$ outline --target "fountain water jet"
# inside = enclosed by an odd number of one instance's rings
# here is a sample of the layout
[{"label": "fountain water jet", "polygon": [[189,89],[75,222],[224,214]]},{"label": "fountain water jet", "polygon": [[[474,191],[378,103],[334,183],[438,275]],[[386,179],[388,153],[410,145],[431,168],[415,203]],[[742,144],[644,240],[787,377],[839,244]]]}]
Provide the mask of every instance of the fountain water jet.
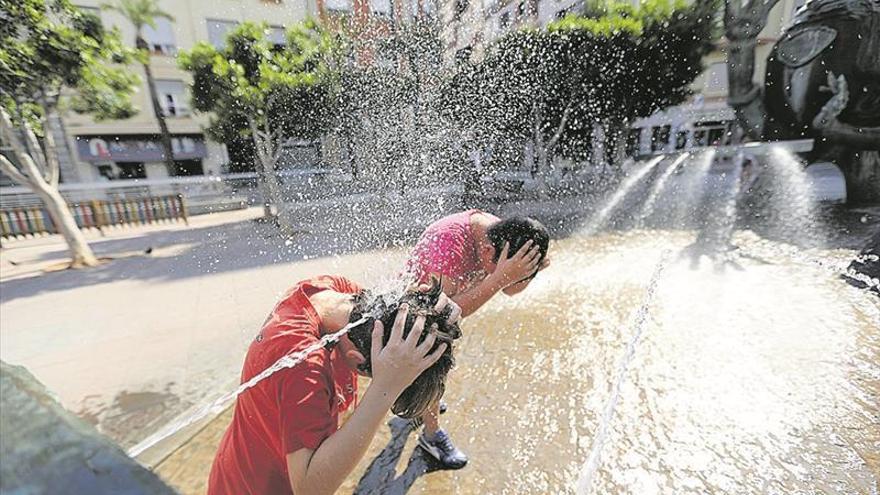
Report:
[{"label": "fountain water jet", "polygon": [[769,170],[771,174],[772,187],[770,211],[767,212],[772,220],[772,227],[786,238],[796,241],[800,244],[807,244],[821,240],[821,233],[815,220],[816,206],[804,165],[799,158],[786,148],[779,146],[773,146],[770,150]]},{"label": "fountain water jet", "polygon": [[693,205],[695,201],[703,191],[710,168],[716,155],[716,149],[710,148],[701,154],[698,158],[697,165],[689,169],[694,171],[688,175],[681,190],[682,190],[683,196],[679,198],[679,203],[675,211],[674,224],[679,225],[684,225],[688,213],[687,207]]},{"label": "fountain water jet", "polygon": [[673,161],[656,181],[652,187],[646,200],[637,218],[637,223],[640,227],[654,212],[656,202],[664,190],[669,179],[681,163],[691,156],[689,152],[685,152]]},{"label": "fountain water jet", "polygon": [[589,492],[594,476],[601,463],[601,452],[608,433],[608,429],[620,397],[622,382],[633,357],[647,321],[648,311],[653,301],[661,275],[666,266],[669,253],[665,251],[655,268],[651,278],[642,304],[638,309],[634,317],[632,326],[633,330],[632,336],[627,345],[624,354],[617,367],[617,372],[611,390],[611,395],[605,406],[588,456],[582,467],[577,486],[577,495],[584,495]]},{"label": "fountain water jet", "polygon": [[369,317],[364,317],[354,322],[350,323],[338,331],[324,336],[313,344],[300,351],[291,353],[282,357],[270,366],[241,385],[236,389],[220,397],[209,404],[184,417],[172,422],[130,449],[127,454],[133,458],[184,428],[193,424],[211,414],[220,414],[227,403],[275,373],[284,369],[293,368],[302,362],[307,356],[324,348],[328,345],[336,342],[353,328],[367,321]]},{"label": "fountain water jet", "polygon": [[665,154],[654,158],[632,175],[627,178],[615,192],[611,198],[593,219],[585,230],[588,235],[596,232],[604,226],[609,216],[635,186],[643,179],[661,162],[666,158]]}]

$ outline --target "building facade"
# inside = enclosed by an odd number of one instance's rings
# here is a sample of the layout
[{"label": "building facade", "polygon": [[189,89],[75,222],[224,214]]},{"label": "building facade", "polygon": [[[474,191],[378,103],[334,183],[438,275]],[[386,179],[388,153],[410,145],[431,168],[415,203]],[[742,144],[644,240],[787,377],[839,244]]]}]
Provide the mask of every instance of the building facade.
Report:
[{"label": "building facade", "polygon": [[[155,28],[145,27],[144,36],[150,48],[150,62],[159,98],[171,136],[178,176],[225,173],[229,155],[224,145],[210,140],[203,131],[209,120],[206,115],[194,115],[189,106],[188,86],[191,80],[188,74],[177,67],[177,53],[182,50],[190,50],[198,41],[206,41],[219,47],[223,45],[227,33],[241,23],[247,21],[266,23],[271,37],[283,40],[285,28],[307,17],[316,7],[307,0],[159,0],[159,7],[172,16],[173,20],[157,19]],[[139,113],[130,119],[96,122],[88,116],[67,112],[60,116],[67,138],[62,174],[64,182],[86,182],[123,179],[168,177],[168,172],[163,161],[157,120],[154,115],[143,67],[134,64],[130,69],[138,74],[142,81],[132,97]],[[100,9],[103,0],[74,0],[76,6],[99,17],[106,27],[118,27],[125,43],[133,46],[135,38],[134,28],[118,13]]]}]

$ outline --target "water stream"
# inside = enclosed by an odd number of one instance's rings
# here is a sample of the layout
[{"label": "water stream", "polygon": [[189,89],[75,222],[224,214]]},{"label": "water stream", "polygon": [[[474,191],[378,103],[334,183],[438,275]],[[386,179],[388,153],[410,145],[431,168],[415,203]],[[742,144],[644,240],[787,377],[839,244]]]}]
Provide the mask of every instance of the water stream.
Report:
[{"label": "water stream", "polygon": [[586,228],[585,233],[593,233],[602,229],[605,225],[610,215],[634,188],[653,171],[655,167],[665,159],[665,154],[652,159],[624,180],[620,186],[606,203],[604,207],[595,215]]},{"label": "water stream", "polygon": [[242,384],[236,389],[220,397],[208,404],[187,415],[172,422],[131,448],[128,452],[129,457],[135,457],[168,437],[210,415],[220,414],[227,404],[249,389],[281,370],[295,367],[303,361],[307,356],[324,348],[328,345],[336,342],[351,329],[367,321],[366,317],[349,324],[335,332],[324,336],[313,344],[300,351],[291,353],[280,358],[272,365]]},{"label": "water stream", "polygon": [[686,152],[674,160],[654,183],[637,218],[637,224],[641,225],[653,214],[657,200],[664,191],[667,184],[671,176],[684,161],[691,157],[690,153]]},{"label": "water stream", "polygon": [[663,271],[668,261],[668,252],[663,254],[655,269],[647,288],[643,303],[638,309],[633,319],[631,337],[626,347],[625,352],[618,364],[610,396],[603,410],[600,422],[595,434],[589,454],[583,466],[577,485],[577,491],[578,495],[584,495],[590,492],[594,476],[601,463],[601,454],[608,435],[608,428],[613,419],[615,410],[620,398],[621,387],[640,340],[642,336],[650,307],[653,301]]}]

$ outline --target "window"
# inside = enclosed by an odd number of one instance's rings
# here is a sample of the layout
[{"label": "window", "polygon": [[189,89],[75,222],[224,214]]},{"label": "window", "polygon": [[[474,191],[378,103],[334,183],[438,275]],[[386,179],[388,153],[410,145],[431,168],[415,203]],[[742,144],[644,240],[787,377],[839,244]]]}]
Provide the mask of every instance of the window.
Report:
[{"label": "window", "polygon": [[651,151],[661,151],[665,150],[669,142],[671,126],[667,125],[660,126],[652,128],[652,136]]},{"label": "window", "polygon": [[221,49],[225,47],[227,37],[228,33],[236,28],[239,23],[235,21],[218,20],[212,19],[207,19],[208,38],[210,43],[217,49]]},{"label": "window", "polygon": [[392,12],[391,10],[392,8],[391,0],[369,0],[370,12],[375,15],[384,16],[391,16]]},{"label": "window", "polygon": [[680,150],[685,148],[687,144],[688,132],[687,130],[681,130],[676,132],[675,145],[675,150]]},{"label": "window", "polygon": [[326,10],[340,12],[350,12],[352,9],[352,0],[324,0],[324,6]]},{"label": "window", "polygon": [[510,12],[503,12],[500,17],[499,20],[499,26],[500,30],[507,30],[510,25]]},{"label": "window", "polygon": [[626,155],[632,157],[638,155],[640,150],[640,146],[641,128],[633,128],[628,130],[626,141]]},{"label": "window", "polygon": [[155,29],[148,25],[144,26],[143,34],[151,53],[168,55],[172,56],[176,54],[176,45],[172,22],[165,18],[155,18]]},{"label": "window", "polygon": [[713,146],[730,144],[731,138],[731,123],[724,121],[705,121],[696,123],[694,129],[694,144],[697,146]]},{"label": "window", "polygon": [[186,86],[182,81],[176,80],[156,80],[156,88],[163,111],[166,116],[175,117],[185,116],[189,114],[189,109],[186,104]]},{"label": "window", "polygon": [[119,169],[118,179],[141,179],[146,178],[146,171],[143,162],[122,162],[116,164]]},{"label": "window", "polygon": [[286,43],[286,31],[284,27],[280,26],[270,26],[267,32],[267,37],[270,42],[276,47],[283,47]]},{"label": "window", "polygon": [[201,159],[193,159],[191,160],[175,160],[176,176],[193,176],[204,175],[203,165]]}]

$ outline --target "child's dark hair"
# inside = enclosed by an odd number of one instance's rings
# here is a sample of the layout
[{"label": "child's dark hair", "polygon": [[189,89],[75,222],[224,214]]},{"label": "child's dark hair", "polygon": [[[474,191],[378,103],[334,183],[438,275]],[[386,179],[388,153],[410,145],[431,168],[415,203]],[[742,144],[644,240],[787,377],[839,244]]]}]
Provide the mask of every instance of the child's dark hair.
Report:
[{"label": "child's dark hair", "polygon": [[509,243],[508,257],[513,256],[528,240],[532,240],[539,248],[541,253],[540,260],[543,261],[547,254],[550,237],[546,227],[536,219],[529,217],[512,217],[500,221],[487,229],[487,237],[495,249],[494,261],[498,261],[504,247],[505,243]]},{"label": "child's dark hair", "polygon": [[424,292],[414,289],[407,291],[403,296],[391,301],[381,295],[376,295],[364,290],[355,297],[355,306],[350,316],[350,323],[367,316],[368,320],[349,331],[348,337],[357,349],[367,359],[358,369],[367,373],[372,373],[371,353],[372,331],[376,318],[381,321],[384,329],[383,346],[387,344],[398,309],[403,302],[409,305],[409,311],[403,332],[404,339],[408,335],[417,317],[421,315],[426,316],[424,329],[418,341],[420,344],[430,333],[433,325],[437,326],[436,333],[437,339],[429,352],[433,352],[441,344],[446,343],[447,347],[440,359],[418,376],[401,394],[392,406],[392,412],[403,418],[415,418],[421,416],[430,406],[441,398],[445,390],[445,382],[447,374],[454,365],[452,341],[461,335],[458,325],[451,325],[446,321],[450,313],[450,308],[440,312],[433,310],[441,294],[440,283],[435,281],[429,291]]}]

